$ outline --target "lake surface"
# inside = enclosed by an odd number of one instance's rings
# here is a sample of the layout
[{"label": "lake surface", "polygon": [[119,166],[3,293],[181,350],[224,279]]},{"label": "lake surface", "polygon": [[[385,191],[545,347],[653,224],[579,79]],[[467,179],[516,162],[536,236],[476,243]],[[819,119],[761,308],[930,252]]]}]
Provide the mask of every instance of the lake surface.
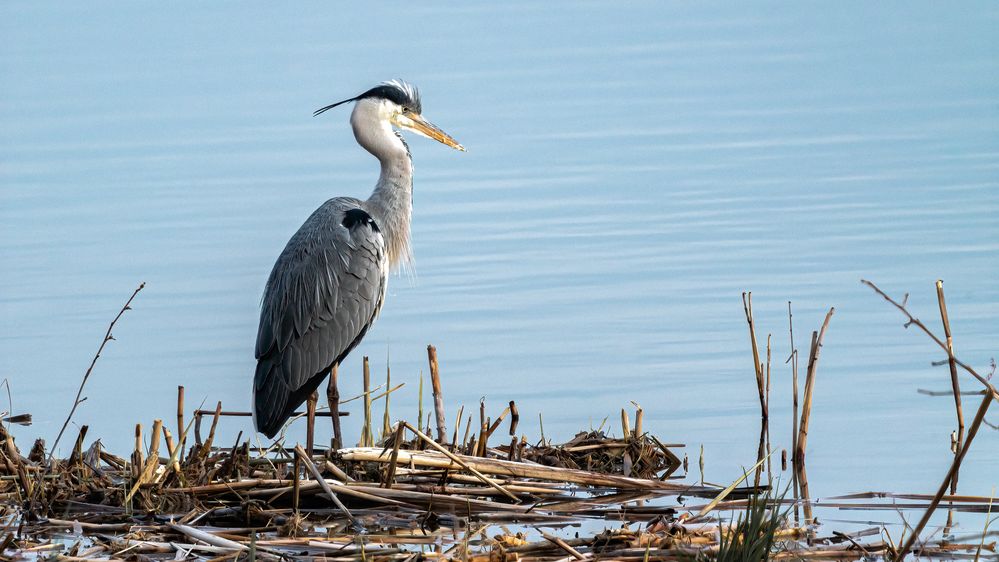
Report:
[{"label": "lake surface", "polygon": [[[361,355],[369,355],[378,380],[390,359],[393,381],[407,383],[392,399],[393,415],[413,419],[429,342],[439,347],[450,424],[460,403],[471,409],[484,395],[492,417],[512,398],[520,405],[522,431],[536,439],[541,411],[546,435],[562,440],[605,419],[619,433],[619,408],[645,407],[645,428],[669,441],[687,443],[693,480],[703,444],[707,481],[728,483],[755,462],[760,413],[740,293],[751,289],[761,345],[773,333],[772,442],[777,449],[790,447],[790,384],[787,301],[793,302],[796,340],[803,356],[828,307],[836,306],[818,368],[808,456],[809,482],[816,496],[871,490],[931,492],[947,470],[954,419],[952,399],[918,394],[916,389],[948,390],[948,368],[930,366],[945,355],[858,280],[870,279],[898,298],[908,291],[911,310],[939,332],[934,281],[944,279],[957,354],[984,374],[999,349],[999,9],[996,4],[756,4],[722,8],[705,4],[504,3],[380,4],[374,7],[201,5],[169,11],[162,6],[4,4],[0,11],[0,318],[0,376],[10,382],[14,412],[32,412],[36,424],[15,430],[25,448],[36,435],[53,441],[107,324],[140,281],[147,282],[98,363],[75,421],[116,451],[130,450],[133,423],[173,419],[176,386],[186,385],[189,407],[222,400],[227,409],[248,409],[259,299],[274,259],[305,218],[329,196],[368,196],[378,165],[350,136],[347,107],[313,119],[312,110],[399,75],[422,87],[425,114],[469,148],[464,155],[418,137],[410,141],[415,163],[414,272],[393,277],[380,321],[342,367],[342,395],[359,393]],[[960,492],[987,496],[999,482],[999,431],[984,427],[966,461]],[[226,421],[220,439],[227,444],[251,424]],[[354,407],[344,431],[358,435],[359,409]],[[969,422],[979,399],[964,398]]]}]

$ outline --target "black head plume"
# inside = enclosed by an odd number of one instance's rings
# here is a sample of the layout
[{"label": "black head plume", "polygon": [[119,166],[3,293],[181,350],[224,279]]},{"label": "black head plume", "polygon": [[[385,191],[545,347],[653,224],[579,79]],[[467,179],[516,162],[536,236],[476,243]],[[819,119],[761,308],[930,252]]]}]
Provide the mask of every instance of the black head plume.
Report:
[{"label": "black head plume", "polygon": [[380,84],[355,97],[351,98],[320,108],[314,112],[314,117],[343,104],[367,98],[377,98],[389,100],[417,114],[422,113],[422,103],[418,89],[414,86],[401,80],[395,79]]}]

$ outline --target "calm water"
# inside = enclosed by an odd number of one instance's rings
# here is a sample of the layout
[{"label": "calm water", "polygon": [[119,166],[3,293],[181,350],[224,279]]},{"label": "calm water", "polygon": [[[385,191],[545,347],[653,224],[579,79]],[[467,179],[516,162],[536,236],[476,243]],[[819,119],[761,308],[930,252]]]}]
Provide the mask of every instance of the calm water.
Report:
[{"label": "calm water", "polygon": [[[414,138],[416,272],[395,277],[380,321],[344,366],[344,396],[360,391],[360,357],[367,353],[381,374],[390,355],[393,380],[408,383],[392,400],[396,416],[415,417],[417,384],[429,342],[440,348],[449,414],[486,396],[492,416],[510,399],[517,399],[528,435],[537,435],[537,413],[543,410],[546,433],[562,439],[608,416],[617,432],[619,409],[641,402],[648,430],[688,445],[693,469],[703,443],[708,481],[728,482],[755,461],[758,405],[740,293],[752,289],[761,338],[774,334],[773,440],[776,448],[789,447],[790,411],[786,302],[794,301],[797,344],[804,348],[829,306],[836,306],[820,364],[809,447],[809,477],[818,496],[866,490],[930,491],[947,470],[952,401],[917,394],[917,388],[948,389],[947,369],[929,366],[942,356],[924,336],[901,327],[902,317],[858,282],[870,278],[897,297],[908,291],[913,310],[935,327],[938,321],[933,281],[945,278],[957,352],[985,373],[999,341],[999,10],[994,3],[871,5],[760,4],[723,11],[703,4],[569,5],[507,4],[380,5],[367,12],[333,10],[323,3],[288,11],[266,6],[168,12],[131,4],[49,7],[5,4],[0,10],[0,155],[0,376],[10,380],[15,412],[32,412],[37,422],[17,435],[53,439],[107,323],[140,280],[148,283],[101,358],[76,419],[116,450],[130,447],[131,423],[172,418],[177,384],[186,385],[190,405],[222,399],[228,409],[248,408],[259,300],[267,274],[285,242],[314,208],[334,195],[367,196],[378,172],[374,160],[353,143],[344,109],[314,120],[311,110],[400,75],[423,89],[425,114],[470,148],[466,155]],[[960,491],[987,495],[999,481],[999,432],[986,428],[969,455]],[[227,422],[223,443],[250,426]],[[345,429],[357,435],[357,415]]]}]

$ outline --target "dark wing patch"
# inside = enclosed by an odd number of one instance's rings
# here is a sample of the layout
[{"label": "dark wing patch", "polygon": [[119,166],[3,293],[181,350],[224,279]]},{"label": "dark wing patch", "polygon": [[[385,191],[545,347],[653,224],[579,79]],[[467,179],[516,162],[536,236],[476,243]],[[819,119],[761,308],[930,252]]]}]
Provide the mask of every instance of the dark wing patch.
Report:
[{"label": "dark wing patch", "polygon": [[274,435],[294,411],[320,384],[333,364],[339,362],[354,347],[374,320],[384,295],[386,260],[384,241],[369,214],[358,207],[360,201],[343,198],[330,200],[314,213],[292,238],[278,259],[268,281],[262,305],[256,350],[257,364],[254,386],[254,411],[258,430],[270,436]]},{"label": "dark wing patch", "polygon": [[351,230],[360,225],[369,226],[376,232],[379,232],[377,225],[371,216],[365,211],[359,208],[348,209],[344,214],[344,217],[341,224],[348,229]]}]

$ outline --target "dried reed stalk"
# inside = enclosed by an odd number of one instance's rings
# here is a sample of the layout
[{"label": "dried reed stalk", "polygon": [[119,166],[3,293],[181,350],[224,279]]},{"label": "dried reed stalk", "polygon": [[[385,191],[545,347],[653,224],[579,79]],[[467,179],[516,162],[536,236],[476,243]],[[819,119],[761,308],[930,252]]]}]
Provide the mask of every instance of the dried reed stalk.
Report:
[{"label": "dried reed stalk", "polygon": [[761,415],[764,420],[768,419],[768,407],[765,390],[766,384],[764,377],[764,372],[760,357],[755,330],[754,320],[752,311],[751,292],[743,292],[742,295],[745,314],[749,329],[754,365],[754,371],[758,389],[761,411]]},{"label": "dried reed stalk", "polygon": [[203,458],[207,457],[211,450],[215,434],[222,411],[222,405],[221,401],[218,401],[214,413],[208,437],[203,444],[199,452],[200,457]]},{"label": "dried reed stalk", "polygon": [[[798,354],[795,346],[793,332],[793,319],[791,301],[788,301],[788,317],[789,327],[790,353],[786,362],[791,362],[793,394],[792,403],[793,407],[792,416],[792,457],[797,454],[799,410],[798,364]],[[798,479],[798,473],[796,469],[792,471],[792,481],[794,497],[797,500],[800,496],[800,485]],[[795,521],[798,522],[798,506],[796,502],[794,507],[795,515]],[[791,460],[796,466],[796,461]]]},{"label": "dried reed stalk", "polygon": [[306,449],[311,456],[314,448],[315,423],[316,413],[318,399],[318,391],[313,391],[306,400],[306,419],[307,423],[306,440]]},{"label": "dried reed stalk", "polygon": [[813,331],[808,364],[797,444],[794,456],[795,469],[799,471],[798,477],[801,494],[805,501],[806,519],[811,519],[811,513],[807,477],[804,465],[805,456],[815,380],[823,339],[832,316],[836,309],[831,307],[824,320],[821,329],[817,332]]},{"label": "dried reed stalk", "polygon": [[185,429],[184,418],[185,387],[179,384],[178,388],[176,416],[177,420],[177,429],[180,434],[178,435],[179,441],[177,444],[180,450],[178,461],[183,463],[184,449],[185,445],[184,438],[186,434]]},{"label": "dried reed stalk", "polygon": [[397,467],[399,452],[402,442],[404,439],[404,426],[401,424],[397,424],[395,432],[392,452],[390,458],[390,463],[386,472],[385,481],[383,485],[386,488],[391,488],[394,481]]},{"label": "dried reed stalk", "polygon": [[512,437],[516,435],[517,427],[519,423],[519,412],[517,407],[515,401],[511,400],[509,403],[509,406],[511,414],[511,423],[509,433]]},{"label": "dried reed stalk", "polygon": [[331,371],[327,388],[327,396],[333,429],[333,436],[331,445],[334,450],[338,450],[343,448],[342,432],[341,433],[339,405],[340,396],[338,388],[338,365],[334,364]]},{"label": "dried reed stalk", "polygon": [[391,373],[390,366],[387,358],[386,371],[386,381],[385,388],[388,389],[384,394],[384,409],[381,434],[383,438],[387,438],[391,430],[390,423],[390,395],[392,391],[391,380]]},{"label": "dried reed stalk", "polygon": [[442,443],[446,443],[446,424],[444,406],[436,347],[429,344],[427,348],[432,387],[437,428],[437,434],[438,442]]},{"label": "dried reed stalk", "polygon": [[[945,299],[942,280],[937,280],[936,288],[940,313],[945,335],[948,358],[948,363],[950,372],[958,425],[955,454],[959,454],[963,444],[965,428],[963,415],[960,386],[958,378],[953,345],[953,341]],[[958,477],[956,473],[951,481],[951,493],[955,494],[957,490]]]},{"label": "dried reed stalk", "polygon": [[361,442],[362,446],[373,446],[373,440],[371,424],[372,422],[371,415],[371,390],[369,357],[363,356],[363,393],[364,398],[363,403],[363,424],[361,438]]},{"label": "dried reed stalk", "polygon": [[912,547],[940,502],[952,480],[956,477],[962,462],[975,437],[993,398],[991,394],[986,393],[968,431],[967,440],[956,456],[939,488],[919,522],[913,529],[897,552],[896,561],[901,562]]}]

